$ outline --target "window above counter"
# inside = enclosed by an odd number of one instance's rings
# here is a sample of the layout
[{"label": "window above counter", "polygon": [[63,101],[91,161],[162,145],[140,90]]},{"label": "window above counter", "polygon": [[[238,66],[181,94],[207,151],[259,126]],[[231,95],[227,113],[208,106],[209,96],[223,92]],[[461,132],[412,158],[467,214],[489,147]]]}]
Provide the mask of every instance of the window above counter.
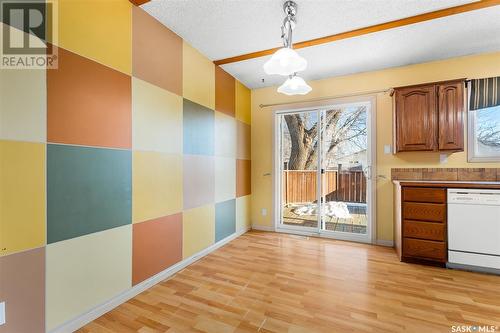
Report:
[{"label": "window above counter", "polygon": [[469,98],[468,127],[468,158],[469,162],[496,162],[500,161],[500,77],[480,79],[471,80],[471,86]]}]

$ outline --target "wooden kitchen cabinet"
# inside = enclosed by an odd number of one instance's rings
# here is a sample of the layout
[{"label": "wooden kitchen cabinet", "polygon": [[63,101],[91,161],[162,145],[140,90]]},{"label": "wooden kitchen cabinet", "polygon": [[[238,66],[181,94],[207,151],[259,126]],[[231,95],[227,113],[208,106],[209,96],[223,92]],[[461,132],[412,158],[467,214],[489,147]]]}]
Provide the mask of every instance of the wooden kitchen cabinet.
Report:
[{"label": "wooden kitchen cabinet", "polygon": [[433,262],[436,264],[445,265],[447,257],[447,241],[446,228],[447,222],[446,199],[446,189],[442,188],[412,187],[402,187],[401,213],[402,231],[402,252],[401,256],[403,261],[416,261]]},{"label": "wooden kitchen cabinet", "polygon": [[464,123],[463,119],[465,107],[464,90],[464,80],[455,80],[414,86],[395,88],[395,112],[394,116],[395,124],[395,142],[396,152],[423,151],[464,151]]},{"label": "wooden kitchen cabinet", "polygon": [[439,150],[451,150],[462,151],[464,147],[464,83],[462,80],[458,82],[452,82],[438,85],[438,114],[439,118],[438,129],[439,127],[438,134]]},{"label": "wooden kitchen cabinet", "polygon": [[434,85],[429,86],[421,86],[396,89],[395,93],[396,95],[396,142],[397,152],[410,151],[418,151],[435,150],[436,146],[437,124],[436,90]]}]

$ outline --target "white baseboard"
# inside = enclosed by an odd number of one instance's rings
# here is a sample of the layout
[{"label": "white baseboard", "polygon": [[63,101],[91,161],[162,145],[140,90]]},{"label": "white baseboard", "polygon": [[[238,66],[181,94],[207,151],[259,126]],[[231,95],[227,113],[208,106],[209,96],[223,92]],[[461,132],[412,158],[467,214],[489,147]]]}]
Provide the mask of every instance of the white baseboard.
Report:
[{"label": "white baseboard", "polygon": [[273,226],[265,226],[253,224],[251,227],[252,230],[267,231],[273,232],[275,231]]},{"label": "white baseboard", "polygon": [[132,298],[171,276],[184,268],[245,233],[249,230],[245,229],[223,239],[207,248],[159,273],[121,293],[108,301],[73,319],[50,331],[50,333],[70,333],[75,331],[127,301]]},{"label": "white baseboard", "polygon": [[394,242],[391,240],[377,240],[376,243],[377,245],[389,247],[394,247]]}]

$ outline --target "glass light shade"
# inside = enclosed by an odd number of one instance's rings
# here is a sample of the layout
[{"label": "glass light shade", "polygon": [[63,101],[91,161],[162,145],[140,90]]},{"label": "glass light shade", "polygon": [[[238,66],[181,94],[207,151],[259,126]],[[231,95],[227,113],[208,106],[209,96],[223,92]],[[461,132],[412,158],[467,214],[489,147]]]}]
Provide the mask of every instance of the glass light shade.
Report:
[{"label": "glass light shade", "polygon": [[281,48],[273,54],[271,58],[264,64],[264,70],[266,74],[270,75],[275,74],[284,75],[288,75],[305,70],[307,66],[307,61],[291,48]]},{"label": "glass light shade", "polygon": [[288,95],[304,95],[310,92],[312,89],[305,81],[305,80],[300,77],[296,76],[287,79],[277,90],[280,93]]}]

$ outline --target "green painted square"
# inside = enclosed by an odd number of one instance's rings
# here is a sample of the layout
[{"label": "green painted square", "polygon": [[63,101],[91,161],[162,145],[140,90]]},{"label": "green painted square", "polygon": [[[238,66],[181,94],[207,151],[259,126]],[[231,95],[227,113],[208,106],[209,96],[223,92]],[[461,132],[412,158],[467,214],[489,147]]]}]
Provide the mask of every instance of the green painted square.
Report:
[{"label": "green painted square", "polygon": [[236,199],[226,201],[222,202],[215,205],[215,241],[217,242],[235,233],[236,229]]},{"label": "green painted square", "polygon": [[132,223],[131,222],[131,197],[132,165],[131,152],[126,150],[95,148],[48,144],[47,149],[47,242],[52,243]]},{"label": "green painted square", "polygon": [[183,150],[184,154],[199,155],[214,155],[215,145],[215,116],[214,111],[203,106],[185,99],[184,98],[183,105]]}]

